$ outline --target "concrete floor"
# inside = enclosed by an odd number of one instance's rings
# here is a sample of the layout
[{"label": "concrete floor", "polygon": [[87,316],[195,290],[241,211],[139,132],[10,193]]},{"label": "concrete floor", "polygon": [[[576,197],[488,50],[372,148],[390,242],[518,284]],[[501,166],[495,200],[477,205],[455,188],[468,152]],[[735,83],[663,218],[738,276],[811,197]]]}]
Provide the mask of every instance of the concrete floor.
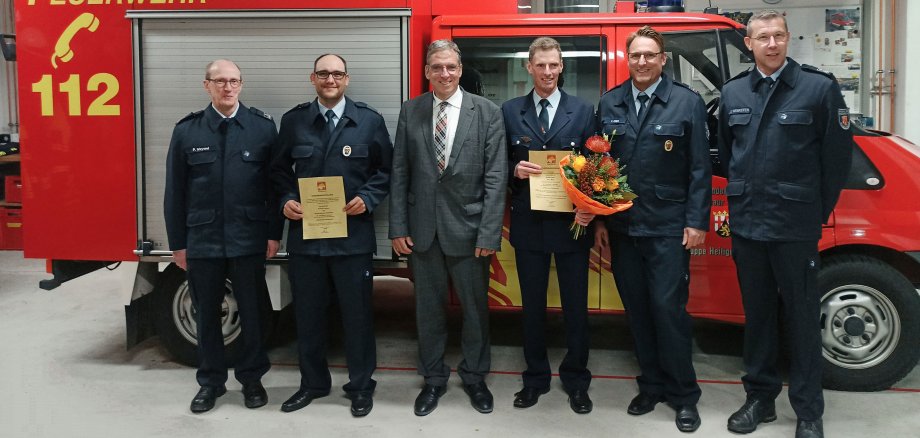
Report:
[{"label": "concrete floor", "polygon": [[[592,349],[589,369],[596,375],[590,392],[595,404],[593,413],[584,416],[572,413],[557,378],[552,389],[535,407],[521,411],[512,407],[513,394],[521,388],[520,315],[513,313],[492,313],[493,372],[487,380],[495,396],[496,410],[488,416],[472,410],[455,375],[436,412],[422,419],[413,415],[411,406],[422,382],[414,371],[415,349],[411,286],[404,279],[378,278],[375,291],[378,356],[377,389],[373,413],[362,419],[352,418],[340,388],[347,378],[338,335],[332,340],[333,393],[298,412],[286,414],[279,411],[280,403],[295,391],[299,383],[295,345],[289,324],[271,347],[272,370],[262,379],[269,392],[269,405],[253,411],[243,407],[238,382],[228,381],[228,392],[208,414],[192,415],[187,406],[197,389],[193,370],[175,363],[155,338],[125,352],[123,293],[116,287],[125,269],[103,270],[66,283],[52,292],[39,290],[38,281],[46,278],[43,261],[22,259],[22,252],[0,250],[0,437],[250,437],[308,436],[313,437],[543,437],[592,437],[597,436],[682,437],[673,424],[674,411],[663,405],[643,417],[630,417],[624,410],[637,389],[632,377],[637,371],[629,335],[622,316],[592,315]],[[920,437],[920,367],[891,390],[877,393],[826,392],[825,429],[828,437]],[[741,328],[698,320],[695,325],[695,364],[704,394],[699,405],[703,423],[695,437],[735,436],[725,430],[726,417],[745,400],[741,385]],[[778,421],[761,426],[751,437],[792,437],[796,420],[784,392],[777,401]],[[557,367],[563,353],[560,317],[550,316],[551,362]],[[455,366],[460,357],[455,337],[448,350],[449,363]]]}]

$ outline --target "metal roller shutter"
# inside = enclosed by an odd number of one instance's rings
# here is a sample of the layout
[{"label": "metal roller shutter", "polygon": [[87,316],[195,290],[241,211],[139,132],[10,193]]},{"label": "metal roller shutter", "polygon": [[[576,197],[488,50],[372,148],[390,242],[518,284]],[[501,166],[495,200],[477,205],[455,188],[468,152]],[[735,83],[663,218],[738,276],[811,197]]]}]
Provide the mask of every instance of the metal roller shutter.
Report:
[{"label": "metal roller shutter", "polygon": [[[244,82],[240,101],[272,115],[278,124],[284,113],[296,105],[315,99],[315,91],[309,80],[314,58],[325,53],[338,53],[346,59],[351,79],[347,95],[357,101],[364,101],[382,113],[392,138],[395,134],[400,104],[408,97],[405,82],[407,11],[366,11],[358,16],[352,11],[310,13],[280,12],[237,17],[232,14],[165,15],[148,18],[143,15],[135,17],[136,71],[138,78],[138,126],[142,174],[138,204],[144,209],[139,214],[139,235],[146,241],[153,242],[155,250],[168,250],[162,208],[167,150],[174,125],[185,114],[203,109],[210,101],[202,86],[205,64],[220,57],[234,60],[241,68]],[[386,202],[376,213],[379,258],[390,258],[390,242],[386,238]]]}]

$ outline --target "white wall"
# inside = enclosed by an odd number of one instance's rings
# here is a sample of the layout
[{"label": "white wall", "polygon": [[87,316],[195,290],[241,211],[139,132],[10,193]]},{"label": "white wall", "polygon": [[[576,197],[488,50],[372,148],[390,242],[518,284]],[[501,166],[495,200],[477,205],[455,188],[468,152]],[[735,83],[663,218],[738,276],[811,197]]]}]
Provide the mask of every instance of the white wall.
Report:
[{"label": "white wall", "polygon": [[[920,36],[920,29],[917,25],[920,21],[920,1],[897,0],[896,4],[897,12],[896,32],[897,36],[896,49],[896,60],[895,111],[896,116],[894,132],[903,136],[914,143],[920,144],[920,117],[920,83],[915,79],[911,81],[907,78],[916,78],[920,68],[920,50],[915,43]],[[913,42],[910,51],[907,45],[908,40]]]}]

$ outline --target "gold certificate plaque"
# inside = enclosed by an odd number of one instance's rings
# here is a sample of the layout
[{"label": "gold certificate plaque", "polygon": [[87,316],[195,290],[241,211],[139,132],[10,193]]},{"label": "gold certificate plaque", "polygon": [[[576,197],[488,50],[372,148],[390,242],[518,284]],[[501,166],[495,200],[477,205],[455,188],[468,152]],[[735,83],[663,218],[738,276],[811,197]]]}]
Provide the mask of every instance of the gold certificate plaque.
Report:
[{"label": "gold certificate plaque", "polygon": [[303,214],[303,239],[318,239],[347,237],[347,216],[343,209],[346,204],[345,199],[343,180],[341,176],[329,176],[328,177],[298,178]]},{"label": "gold certificate plaque", "polygon": [[531,210],[561,212],[573,212],[574,208],[564,189],[562,178],[559,171],[559,161],[568,153],[564,151],[529,151],[529,161],[542,166],[542,173],[530,176],[530,194]]}]

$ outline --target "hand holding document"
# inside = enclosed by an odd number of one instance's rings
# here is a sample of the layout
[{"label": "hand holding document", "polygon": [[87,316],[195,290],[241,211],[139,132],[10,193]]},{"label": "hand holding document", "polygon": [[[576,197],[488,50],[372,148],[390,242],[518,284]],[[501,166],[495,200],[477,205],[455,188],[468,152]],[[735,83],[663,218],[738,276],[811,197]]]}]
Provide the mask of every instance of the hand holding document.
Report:
[{"label": "hand holding document", "polygon": [[303,239],[318,239],[347,237],[347,216],[343,208],[346,204],[344,190],[344,183],[341,176],[328,176],[324,177],[302,178],[298,179],[303,213]]},{"label": "hand holding document", "polygon": [[562,212],[573,212],[573,205],[565,191],[559,169],[559,160],[566,155],[566,151],[529,151],[529,161],[542,166],[542,173],[529,175],[531,210]]}]

